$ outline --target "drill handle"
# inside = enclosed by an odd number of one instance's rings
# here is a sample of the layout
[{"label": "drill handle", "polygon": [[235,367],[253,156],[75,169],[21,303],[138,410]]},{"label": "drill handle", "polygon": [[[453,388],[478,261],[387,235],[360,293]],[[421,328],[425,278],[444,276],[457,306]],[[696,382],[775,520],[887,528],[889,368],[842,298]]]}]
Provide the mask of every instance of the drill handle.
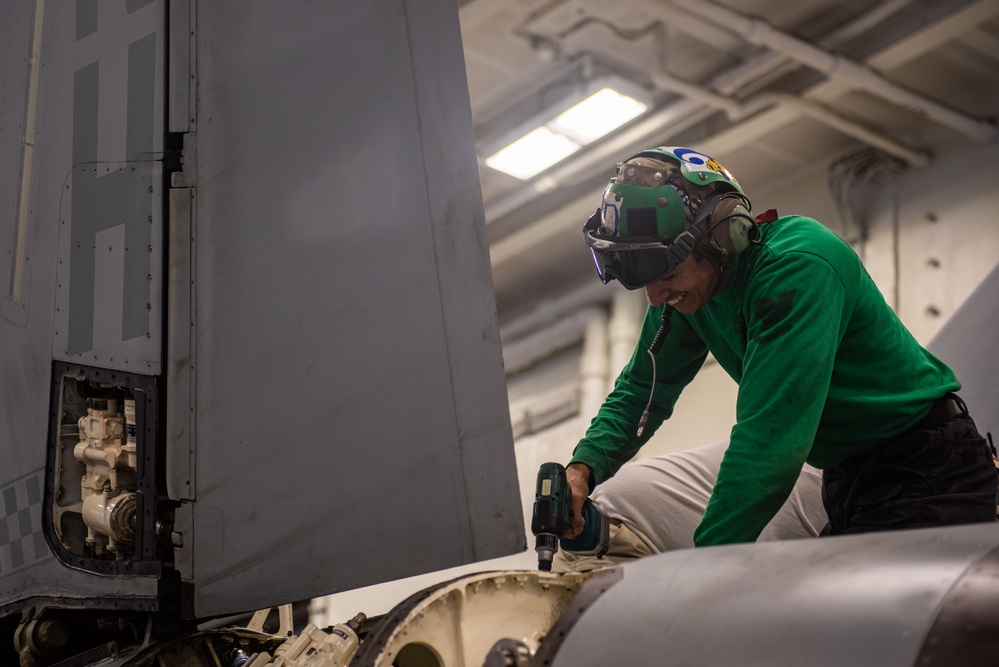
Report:
[{"label": "drill handle", "polygon": [[558,542],[562,549],[573,552],[579,555],[593,555],[599,558],[606,554],[609,547],[609,518],[607,514],[588,498],[584,501],[583,510],[584,527],[582,532],[573,539],[562,539]]}]

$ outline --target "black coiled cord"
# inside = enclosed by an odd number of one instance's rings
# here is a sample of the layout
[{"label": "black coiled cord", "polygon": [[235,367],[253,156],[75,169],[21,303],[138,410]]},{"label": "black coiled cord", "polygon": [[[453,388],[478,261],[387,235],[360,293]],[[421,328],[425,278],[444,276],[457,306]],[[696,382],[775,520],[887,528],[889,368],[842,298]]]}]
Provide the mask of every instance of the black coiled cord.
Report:
[{"label": "black coiled cord", "polygon": [[655,355],[659,353],[666,337],[671,329],[671,316],[674,308],[668,304],[664,304],[662,313],[660,326],[652,342],[647,350],[647,353],[652,361],[653,373],[650,396],[639,422],[636,435],[640,438],[643,433],[648,420],[654,395],[656,379],[656,360]]}]

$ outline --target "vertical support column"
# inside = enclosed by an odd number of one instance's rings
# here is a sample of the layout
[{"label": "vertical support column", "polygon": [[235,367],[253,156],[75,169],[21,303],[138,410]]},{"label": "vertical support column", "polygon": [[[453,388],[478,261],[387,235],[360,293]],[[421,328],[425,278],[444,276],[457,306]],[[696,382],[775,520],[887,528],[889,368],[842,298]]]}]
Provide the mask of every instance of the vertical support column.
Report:
[{"label": "vertical support column", "polygon": [[583,350],[580,361],[580,385],[579,414],[585,427],[596,413],[607,394],[608,372],[608,319],[606,311],[601,308],[593,308],[588,310],[583,343]]},{"label": "vertical support column", "polygon": [[609,367],[607,391],[610,391],[617,376],[630,359],[639,336],[647,303],[643,291],[632,291],[620,290],[615,294],[612,304],[611,315],[608,334],[609,340]]}]

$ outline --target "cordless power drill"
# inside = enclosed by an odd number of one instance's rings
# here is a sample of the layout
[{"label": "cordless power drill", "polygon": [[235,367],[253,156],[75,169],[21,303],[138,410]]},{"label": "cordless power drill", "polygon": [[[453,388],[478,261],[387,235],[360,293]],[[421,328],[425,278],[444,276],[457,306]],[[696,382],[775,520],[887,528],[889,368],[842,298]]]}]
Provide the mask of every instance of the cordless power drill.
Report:
[{"label": "cordless power drill", "polygon": [[559,546],[568,551],[601,557],[607,552],[609,538],[609,521],[607,515],[588,498],[584,502],[582,513],[585,523],[583,532],[571,540],[561,537],[571,528],[572,514],[572,493],[567,481],[566,470],[561,464],[549,462],[541,465],[538,475],[531,529],[536,538],[535,549],[538,555],[539,571],[551,571],[552,563]]}]

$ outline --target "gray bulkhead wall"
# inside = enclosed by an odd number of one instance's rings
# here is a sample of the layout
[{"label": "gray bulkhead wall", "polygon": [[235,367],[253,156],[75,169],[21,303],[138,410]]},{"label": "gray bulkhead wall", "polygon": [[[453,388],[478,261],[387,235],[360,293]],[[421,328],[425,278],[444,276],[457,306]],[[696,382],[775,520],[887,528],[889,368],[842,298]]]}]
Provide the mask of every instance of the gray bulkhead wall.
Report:
[{"label": "gray bulkhead wall", "polygon": [[929,345],[929,349],[951,367],[963,385],[959,394],[966,402],[980,432],[984,434],[989,433],[994,438],[999,436],[999,383],[996,378],[999,371],[999,357],[995,349],[995,339],[999,323],[999,266],[996,265]]},{"label": "gray bulkhead wall", "polygon": [[[174,294],[169,360],[171,397],[190,400],[190,412],[172,403],[168,426],[169,479],[173,492],[188,500],[178,513],[184,544],[177,562],[184,578],[195,583],[195,615],[223,614],[363,586],[524,550],[524,536],[457,11],[453,1],[383,0],[297,4],[243,1],[174,3],[173,21],[190,21],[194,49],[175,63],[196,75],[196,94],[182,85],[183,72],[170,72],[175,88],[170,124],[183,126],[184,103],[192,110],[184,169],[171,196],[173,285],[182,285],[185,264],[193,287],[188,298]],[[184,243],[184,225],[192,228],[193,244]]]}]

